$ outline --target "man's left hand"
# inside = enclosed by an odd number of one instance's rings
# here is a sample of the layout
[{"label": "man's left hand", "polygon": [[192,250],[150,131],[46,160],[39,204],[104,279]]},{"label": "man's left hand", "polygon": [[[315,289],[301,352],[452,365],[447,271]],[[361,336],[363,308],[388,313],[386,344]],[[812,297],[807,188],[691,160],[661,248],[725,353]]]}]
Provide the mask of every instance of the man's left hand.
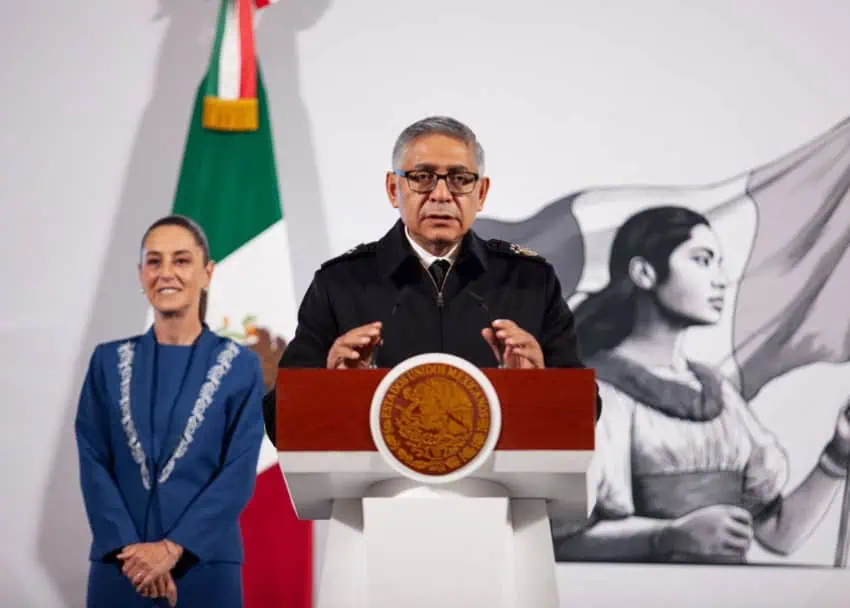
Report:
[{"label": "man's left hand", "polygon": [[535,338],[512,321],[508,320],[495,320],[492,328],[486,328],[482,330],[482,335],[485,340],[490,345],[498,359],[501,351],[501,360],[505,368],[520,369],[541,369],[545,367],[544,358],[541,347]]},{"label": "man's left hand", "polygon": [[257,338],[256,343],[248,347],[258,355],[260,361],[264,380],[264,387],[267,393],[275,388],[278,372],[278,366],[287,344],[285,340],[279,336],[273,338],[270,332],[265,328],[259,327],[254,331]]}]

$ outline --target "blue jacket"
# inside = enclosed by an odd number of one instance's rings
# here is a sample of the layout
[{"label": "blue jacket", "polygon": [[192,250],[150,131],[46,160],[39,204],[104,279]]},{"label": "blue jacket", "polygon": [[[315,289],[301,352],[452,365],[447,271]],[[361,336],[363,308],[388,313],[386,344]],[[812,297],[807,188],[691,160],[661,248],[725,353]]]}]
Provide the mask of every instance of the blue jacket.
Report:
[{"label": "blue jacket", "polygon": [[[253,492],[263,429],[262,405],[263,379],[257,355],[228,339],[221,338],[206,328],[191,347],[158,346],[152,329],[142,335],[98,345],[93,353],[80,397],[75,424],[82,492],[93,537],[89,559],[106,561],[128,544],[169,538],[201,562],[241,562],[244,557],[238,518]],[[156,363],[168,348],[188,348],[185,368],[173,371]],[[158,384],[176,387],[165,400],[157,388]],[[179,374],[180,382],[168,383],[170,373]]]}]

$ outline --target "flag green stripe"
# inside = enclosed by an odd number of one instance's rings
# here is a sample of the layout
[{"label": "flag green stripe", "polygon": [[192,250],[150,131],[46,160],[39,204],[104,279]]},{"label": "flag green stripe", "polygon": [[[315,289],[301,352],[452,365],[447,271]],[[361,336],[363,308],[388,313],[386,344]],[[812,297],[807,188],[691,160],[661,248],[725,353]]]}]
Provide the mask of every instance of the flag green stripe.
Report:
[{"label": "flag green stripe", "polygon": [[212,96],[216,96],[219,89],[219,69],[221,49],[227,19],[228,3],[232,0],[222,0],[219,10],[216,28],[216,33],[208,68],[206,94]]},{"label": "flag green stripe", "polygon": [[233,133],[204,129],[201,122],[203,93],[212,74],[208,74],[198,90],[172,211],[190,217],[201,225],[209,239],[213,260],[220,262],[240,247],[283,218],[269,117],[266,92],[258,64],[257,71],[258,129],[254,131]]}]

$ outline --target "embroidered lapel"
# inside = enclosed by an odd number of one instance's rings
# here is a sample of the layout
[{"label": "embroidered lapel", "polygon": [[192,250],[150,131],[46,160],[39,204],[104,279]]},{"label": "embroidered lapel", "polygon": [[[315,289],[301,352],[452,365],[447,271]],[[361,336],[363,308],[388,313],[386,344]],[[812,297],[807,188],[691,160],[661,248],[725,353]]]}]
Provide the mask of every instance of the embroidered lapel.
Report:
[{"label": "embroidered lapel", "polygon": [[150,490],[151,480],[148,455],[144,448],[150,437],[150,429],[147,416],[142,414],[143,404],[150,402],[144,400],[144,394],[150,395],[150,386],[145,386],[144,374],[134,373],[135,365],[141,361],[143,370],[145,359],[150,366],[151,349],[147,349],[149,357],[145,356],[145,349],[142,344],[143,340],[130,340],[121,344],[118,348],[119,400],[121,423],[125,433],[128,447],[134,460],[139,467],[142,483],[145,489]]},{"label": "embroidered lapel", "polygon": [[[198,393],[187,387],[185,394],[181,396],[176,405],[173,420],[174,429],[169,429],[168,442],[164,444],[163,454],[169,458],[160,471],[158,478],[158,483],[165,483],[172,473],[178,460],[186,454],[194,438],[194,434],[204,421],[206,411],[211,405],[223,379],[231,369],[233,359],[240,353],[240,348],[235,342],[228,340],[219,348],[214,348],[219,339],[216,335],[205,329],[197,343],[198,355],[192,362],[189,370],[190,388],[192,379],[203,378],[203,370],[209,364],[212,354],[216,355],[214,363],[207,371],[204,382]],[[202,356],[209,351],[210,355]]]},{"label": "embroidered lapel", "polygon": [[[144,446],[151,444],[150,409],[153,381],[155,372],[154,365],[155,340],[152,328],[138,340],[129,340],[118,345],[118,366],[121,422],[130,452],[139,469],[143,486],[147,490],[151,489],[151,458]],[[187,387],[185,395],[181,395],[175,407],[172,426],[167,433],[169,441],[164,444],[163,454],[169,458],[157,477],[158,484],[165,483],[175,468],[176,462],[186,454],[196,431],[203,421],[206,410],[210,407],[222,381],[231,368],[233,359],[240,353],[240,347],[228,339],[223,348],[215,349],[217,337],[205,327],[197,345],[198,351],[187,372],[190,379],[202,377],[203,370],[209,363],[211,356],[203,356],[204,352],[217,353],[214,365],[209,369],[199,395]],[[173,450],[167,451],[166,446],[173,446]]]}]

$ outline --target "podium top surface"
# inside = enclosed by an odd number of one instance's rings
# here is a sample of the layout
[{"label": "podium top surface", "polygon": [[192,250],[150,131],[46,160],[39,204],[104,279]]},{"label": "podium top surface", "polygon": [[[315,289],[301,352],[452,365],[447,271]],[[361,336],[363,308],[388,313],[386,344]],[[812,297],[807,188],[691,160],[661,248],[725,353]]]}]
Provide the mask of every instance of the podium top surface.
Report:
[{"label": "podium top surface", "polygon": [[[339,370],[313,369],[280,369],[278,376],[276,395],[277,405],[277,449],[281,451],[340,452],[377,450],[370,431],[370,407],[374,393],[389,369]],[[481,369],[497,392],[501,406],[501,432],[495,450],[562,450],[581,451],[594,449],[596,406],[595,374],[592,369],[553,368],[542,370]]]}]

